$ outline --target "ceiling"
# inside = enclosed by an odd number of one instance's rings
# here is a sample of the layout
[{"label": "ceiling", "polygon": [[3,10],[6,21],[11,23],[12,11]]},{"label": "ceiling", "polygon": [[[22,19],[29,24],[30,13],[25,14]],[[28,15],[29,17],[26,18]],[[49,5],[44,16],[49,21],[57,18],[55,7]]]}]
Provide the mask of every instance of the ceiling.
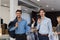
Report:
[{"label": "ceiling", "polygon": [[34,2],[42,8],[43,8],[48,11],[60,11],[60,0],[42,0],[38,1],[36,0],[32,0],[30,1]]},{"label": "ceiling", "polygon": [[[40,8],[43,8],[47,11],[60,11],[60,0],[39,0],[41,1],[33,0],[26,0],[28,1],[32,1],[34,3],[39,7],[40,5]],[[7,4],[8,8],[10,5],[10,0],[1,0],[1,3],[2,5]]]},{"label": "ceiling", "polygon": [[8,7],[9,9],[10,5],[10,0],[1,0],[1,6]]}]

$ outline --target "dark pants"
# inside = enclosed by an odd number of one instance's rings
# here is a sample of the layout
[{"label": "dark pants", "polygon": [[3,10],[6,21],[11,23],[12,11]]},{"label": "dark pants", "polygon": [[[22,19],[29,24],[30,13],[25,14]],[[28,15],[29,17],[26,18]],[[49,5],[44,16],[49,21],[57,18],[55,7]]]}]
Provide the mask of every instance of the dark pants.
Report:
[{"label": "dark pants", "polygon": [[16,40],[27,40],[27,38],[26,34],[23,34],[19,35],[21,34],[16,34]]},{"label": "dark pants", "polygon": [[60,40],[60,33],[58,36],[59,40]]},{"label": "dark pants", "polygon": [[38,37],[37,39],[38,35],[39,34],[34,33],[35,40],[38,40]]},{"label": "dark pants", "polygon": [[39,40],[49,40],[49,37],[44,35],[39,34]]}]

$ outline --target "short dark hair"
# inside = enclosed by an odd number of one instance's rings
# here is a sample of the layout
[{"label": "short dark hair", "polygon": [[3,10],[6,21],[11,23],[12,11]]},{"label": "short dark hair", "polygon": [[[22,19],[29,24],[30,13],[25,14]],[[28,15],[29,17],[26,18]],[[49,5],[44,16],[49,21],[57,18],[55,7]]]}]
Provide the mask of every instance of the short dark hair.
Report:
[{"label": "short dark hair", "polygon": [[39,14],[41,10],[42,10],[46,13],[45,9],[41,9],[39,10]]},{"label": "short dark hair", "polygon": [[21,12],[22,15],[22,10],[16,10],[16,12]]}]

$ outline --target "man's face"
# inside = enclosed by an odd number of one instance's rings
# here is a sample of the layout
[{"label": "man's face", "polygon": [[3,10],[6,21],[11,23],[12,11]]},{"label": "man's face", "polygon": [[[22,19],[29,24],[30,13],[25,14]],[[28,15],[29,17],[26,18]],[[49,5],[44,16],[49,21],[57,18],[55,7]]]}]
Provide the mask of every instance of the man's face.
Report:
[{"label": "man's face", "polygon": [[58,16],[57,21],[60,22],[60,17],[59,18]]},{"label": "man's face", "polygon": [[20,13],[22,12],[16,12],[16,17],[19,18],[20,18],[22,14]]},{"label": "man's face", "polygon": [[40,14],[41,17],[46,15],[45,14],[45,13],[42,9],[39,14]]}]

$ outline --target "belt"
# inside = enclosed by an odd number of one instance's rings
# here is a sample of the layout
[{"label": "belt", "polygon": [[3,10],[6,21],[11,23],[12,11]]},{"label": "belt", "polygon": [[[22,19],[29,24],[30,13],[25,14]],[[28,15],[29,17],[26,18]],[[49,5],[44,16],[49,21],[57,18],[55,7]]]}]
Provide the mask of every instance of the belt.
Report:
[{"label": "belt", "polygon": [[23,35],[27,35],[25,33],[23,34],[15,34],[20,36]]},{"label": "belt", "polygon": [[48,34],[40,34],[39,32],[39,35],[44,36],[48,36]]},{"label": "belt", "polygon": [[16,38],[20,38],[23,37],[21,38],[26,37],[26,34],[16,34]]}]

